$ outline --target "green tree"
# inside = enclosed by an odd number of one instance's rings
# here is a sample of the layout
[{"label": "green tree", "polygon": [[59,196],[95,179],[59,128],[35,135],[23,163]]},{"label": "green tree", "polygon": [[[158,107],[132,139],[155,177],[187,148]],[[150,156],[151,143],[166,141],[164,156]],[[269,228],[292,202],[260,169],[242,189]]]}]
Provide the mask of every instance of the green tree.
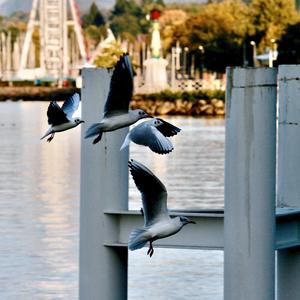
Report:
[{"label": "green tree", "polygon": [[111,13],[110,20],[110,25],[114,33],[119,36],[124,37],[131,37],[131,39],[136,39],[136,34],[143,34],[148,33],[151,23],[146,17],[152,9],[157,9],[161,10],[165,7],[163,0],[158,0],[154,2],[153,0],[141,0],[139,5],[133,0],[116,0],[116,2]]},{"label": "green tree", "polygon": [[94,1],[90,6],[89,13],[85,15],[83,15],[82,20],[82,24],[83,28],[85,28],[91,25],[93,25],[99,27],[104,25],[105,24],[105,20],[103,16],[97,6]]},{"label": "green tree", "polygon": [[188,17],[186,12],[182,10],[178,9],[167,9],[163,11],[162,15],[159,20],[161,37],[162,41],[162,46],[164,50],[169,50],[171,46],[173,41],[174,33],[176,31],[177,27],[184,25],[187,18]]},{"label": "green tree", "polygon": [[103,26],[98,27],[94,25],[89,25],[89,26],[85,28],[85,34],[89,42],[89,44],[94,46],[94,47],[100,42],[101,38],[105,38],[107,34],[106,32],[106,28],[107,27]]},{"label": "green tree", "polygon": [[181,45],[188,47],[190,51],[197,53],[200,45],[204,47],[204,64],[208,70],[224,73],[227,66],[243,65],[243,45],[247,30],[247,21],[248,7],[241,1],[228,0],[220,3],[212,3],[204,5],[197,15],[193,15],[187,19],[184,25],[179,25],[174,32],[173,46],[178,39]]},{"label": "green tree", "polygon": [[277,63],[280,64],[300,64],[300,21],[299,23],[292,25],[288,26],[286,29],[285,33],[282,37],[280,41],[278,43],[278,54]]},{"label": "green tree", "polygon": [[136,4],[134,0],[116,0],[115,6],[113,7],[112,14],[112,20],[114,16],[132,15],[138,17],[141,13],[141,8]]},{"label": "green tree", "polygon": [[119,16],[115,16],[112,21],[110,25],[110,26],[112,30],[115,34],[124,38],[128,36],[130,40],[134,40],[137,34],[141,33],[141,28],[139,22],[139,21],[135,16],[131,15],[121,15]]},{"label": "green tree", "polygon": [[299,15],[295,8],[295,0],[252,0],[249,6],[249,34],[254,41],[259,45],[259,49],[262,53],[265,49],[265,48],[270,46],[271,39],[279,40],[284,32],[285,28],[289,25],[294,24],[299,21]]}]

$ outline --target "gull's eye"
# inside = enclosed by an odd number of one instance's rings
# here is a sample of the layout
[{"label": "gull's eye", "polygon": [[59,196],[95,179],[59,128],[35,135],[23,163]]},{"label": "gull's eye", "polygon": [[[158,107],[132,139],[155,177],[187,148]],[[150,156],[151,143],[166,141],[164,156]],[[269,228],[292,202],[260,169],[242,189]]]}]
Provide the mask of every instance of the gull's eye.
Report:
[{"label": "gull's eye", "polygon": [[185,223],[187,219],[185,218],[187,217],[180,216],[180,221],[183,223]]}]

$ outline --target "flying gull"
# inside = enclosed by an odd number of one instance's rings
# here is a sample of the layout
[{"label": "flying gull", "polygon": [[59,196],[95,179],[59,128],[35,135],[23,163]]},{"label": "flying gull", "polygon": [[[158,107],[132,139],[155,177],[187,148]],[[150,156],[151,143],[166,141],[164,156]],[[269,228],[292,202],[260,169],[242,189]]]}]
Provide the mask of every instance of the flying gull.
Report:
[{"label": "flying gull", "polygon": [[127,135],[120,149],[121,151],[129,145],[130,141],[132,141],[137,144],[147,146],[154,152],[160,154],[166,154],[170,152],[174,149],[172,143],[167,137],[173,136],[182,130],[181,129],[159,118],[153,118],[153,119],[141,123],[136,126],[132,129],[130,131]]},{"label": "flying gull", "polygon": [[48,123],[50,126],[46,133],[40,138],[42,139],[51,134],[51,136],[47,140],[49,143],[54,137],[55,133],[67,130],[75,127],[84,122],[80,117],[74,117],[79,110],[80,100],[80,95],[77,93],[75,93],[65,101],[61,108],[55,101],[51,101],[48,107],[47,113],[48,119]]},{"label": "flying gull", "polygon": [[114,70],[111,78],[109,91],[104,108],[104,115],[100,123],[94,123],[86,130],[85,138],[97,136],[92,143],[94,144],[98,143],[101,139],[103,132],[113,131],[120,128],[126,127],[132,124],[143,118],[149,117],[150,116],[141,109],[129,110],[129,103],[132,97],[133,91],[133,72],[130,60],[128,54],[124,54],[117,63]]},{"label": "flying gull", "polygon": [[144,227],[133,230],[130,235],[128,247],[131,250],[141,249],[149,240],[150,244],[147,254],[151,257],[153,255],[154,251],[152,243],[156,240],[170,236],[181,230],[184,225],[191,223],[195,224],[196,223],[183,216],[172,218],[169,216],[167,206],[167,190],[163,184],[150,170],[140,163],[132,159],[128,164],[133,179],[142,196],[144,223]]}]

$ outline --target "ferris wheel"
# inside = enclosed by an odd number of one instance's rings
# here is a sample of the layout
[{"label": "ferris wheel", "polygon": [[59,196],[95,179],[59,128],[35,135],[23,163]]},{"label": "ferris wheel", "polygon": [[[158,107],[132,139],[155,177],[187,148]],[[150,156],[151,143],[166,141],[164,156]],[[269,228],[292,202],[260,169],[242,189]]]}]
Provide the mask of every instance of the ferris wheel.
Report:
[{"label": "ferris wheel", "polygon": [[52,76],[56,78],[62,78],[69,75],[70,67],[70,55],[71,51],[69,33],[72,28],[75,33],[77,45],[79,50],[80,58],[79,65],[84,65],[88,59],[87,49],[85,45],[84,38],[81,26],[79,11],[75,0],[33,0],[25,37],[20,60],[20,73],[27,68],[27,64],[30,53],[30,48],[33,42],[33,34],[36,29],[38,29],[39,43],[39,67],[45,76]]}]

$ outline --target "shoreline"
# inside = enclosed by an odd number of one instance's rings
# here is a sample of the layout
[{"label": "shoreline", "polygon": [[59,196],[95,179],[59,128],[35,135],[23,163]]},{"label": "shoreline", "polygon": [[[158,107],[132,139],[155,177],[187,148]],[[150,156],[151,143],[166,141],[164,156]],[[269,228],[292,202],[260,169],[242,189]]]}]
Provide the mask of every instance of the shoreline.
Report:
[{"label": "shoreline", "polygon": [[76,92],[80,92],[80,88],[70,87],[61,87],[63,88],[56,87],[28,86],[21,87],[21,86],[12,86],[8,87],[0,87],[0,101],[5,101],[9,100],[13,101],[17,101],[21,100],[26,101],[49,101],[54,100],[58,101],[60,100],[64,100]]},{"label": "shoreline", "polygon": [[[130,104],[130,108],[133,109],[139,108],[151,115],[175,115],[198,116],[221,117],[225,117],[225,101],[216,98],[207,100],[202,99],[190,100],[179,99],[173,100],[165,100],[155,99],[157,100],[144,99],[144,96],[140,94],[135,94]],[[53,100],[60,101],[64,100],[76,92],[80,93],[80,89],[73,87],[61,87],[63,88],[53,87],[29,86],[22,87],[13,86],[9,87],[0,87],[0,101],[5,101],[9,100],[14,101],[49,101]]]},{"label": "shoreline", "polygon": [[225,117],[225,102],[219,99],[215,99],[203,100],[205,99],[189,100],[180,99],[172,100],[145,100],[142,95],[135,95],[132,100],[130,104],[130,108],[133,109],[139,108],[144,110],[147,113],[151,115],[174,115],[197,116],[221,117]]}]

